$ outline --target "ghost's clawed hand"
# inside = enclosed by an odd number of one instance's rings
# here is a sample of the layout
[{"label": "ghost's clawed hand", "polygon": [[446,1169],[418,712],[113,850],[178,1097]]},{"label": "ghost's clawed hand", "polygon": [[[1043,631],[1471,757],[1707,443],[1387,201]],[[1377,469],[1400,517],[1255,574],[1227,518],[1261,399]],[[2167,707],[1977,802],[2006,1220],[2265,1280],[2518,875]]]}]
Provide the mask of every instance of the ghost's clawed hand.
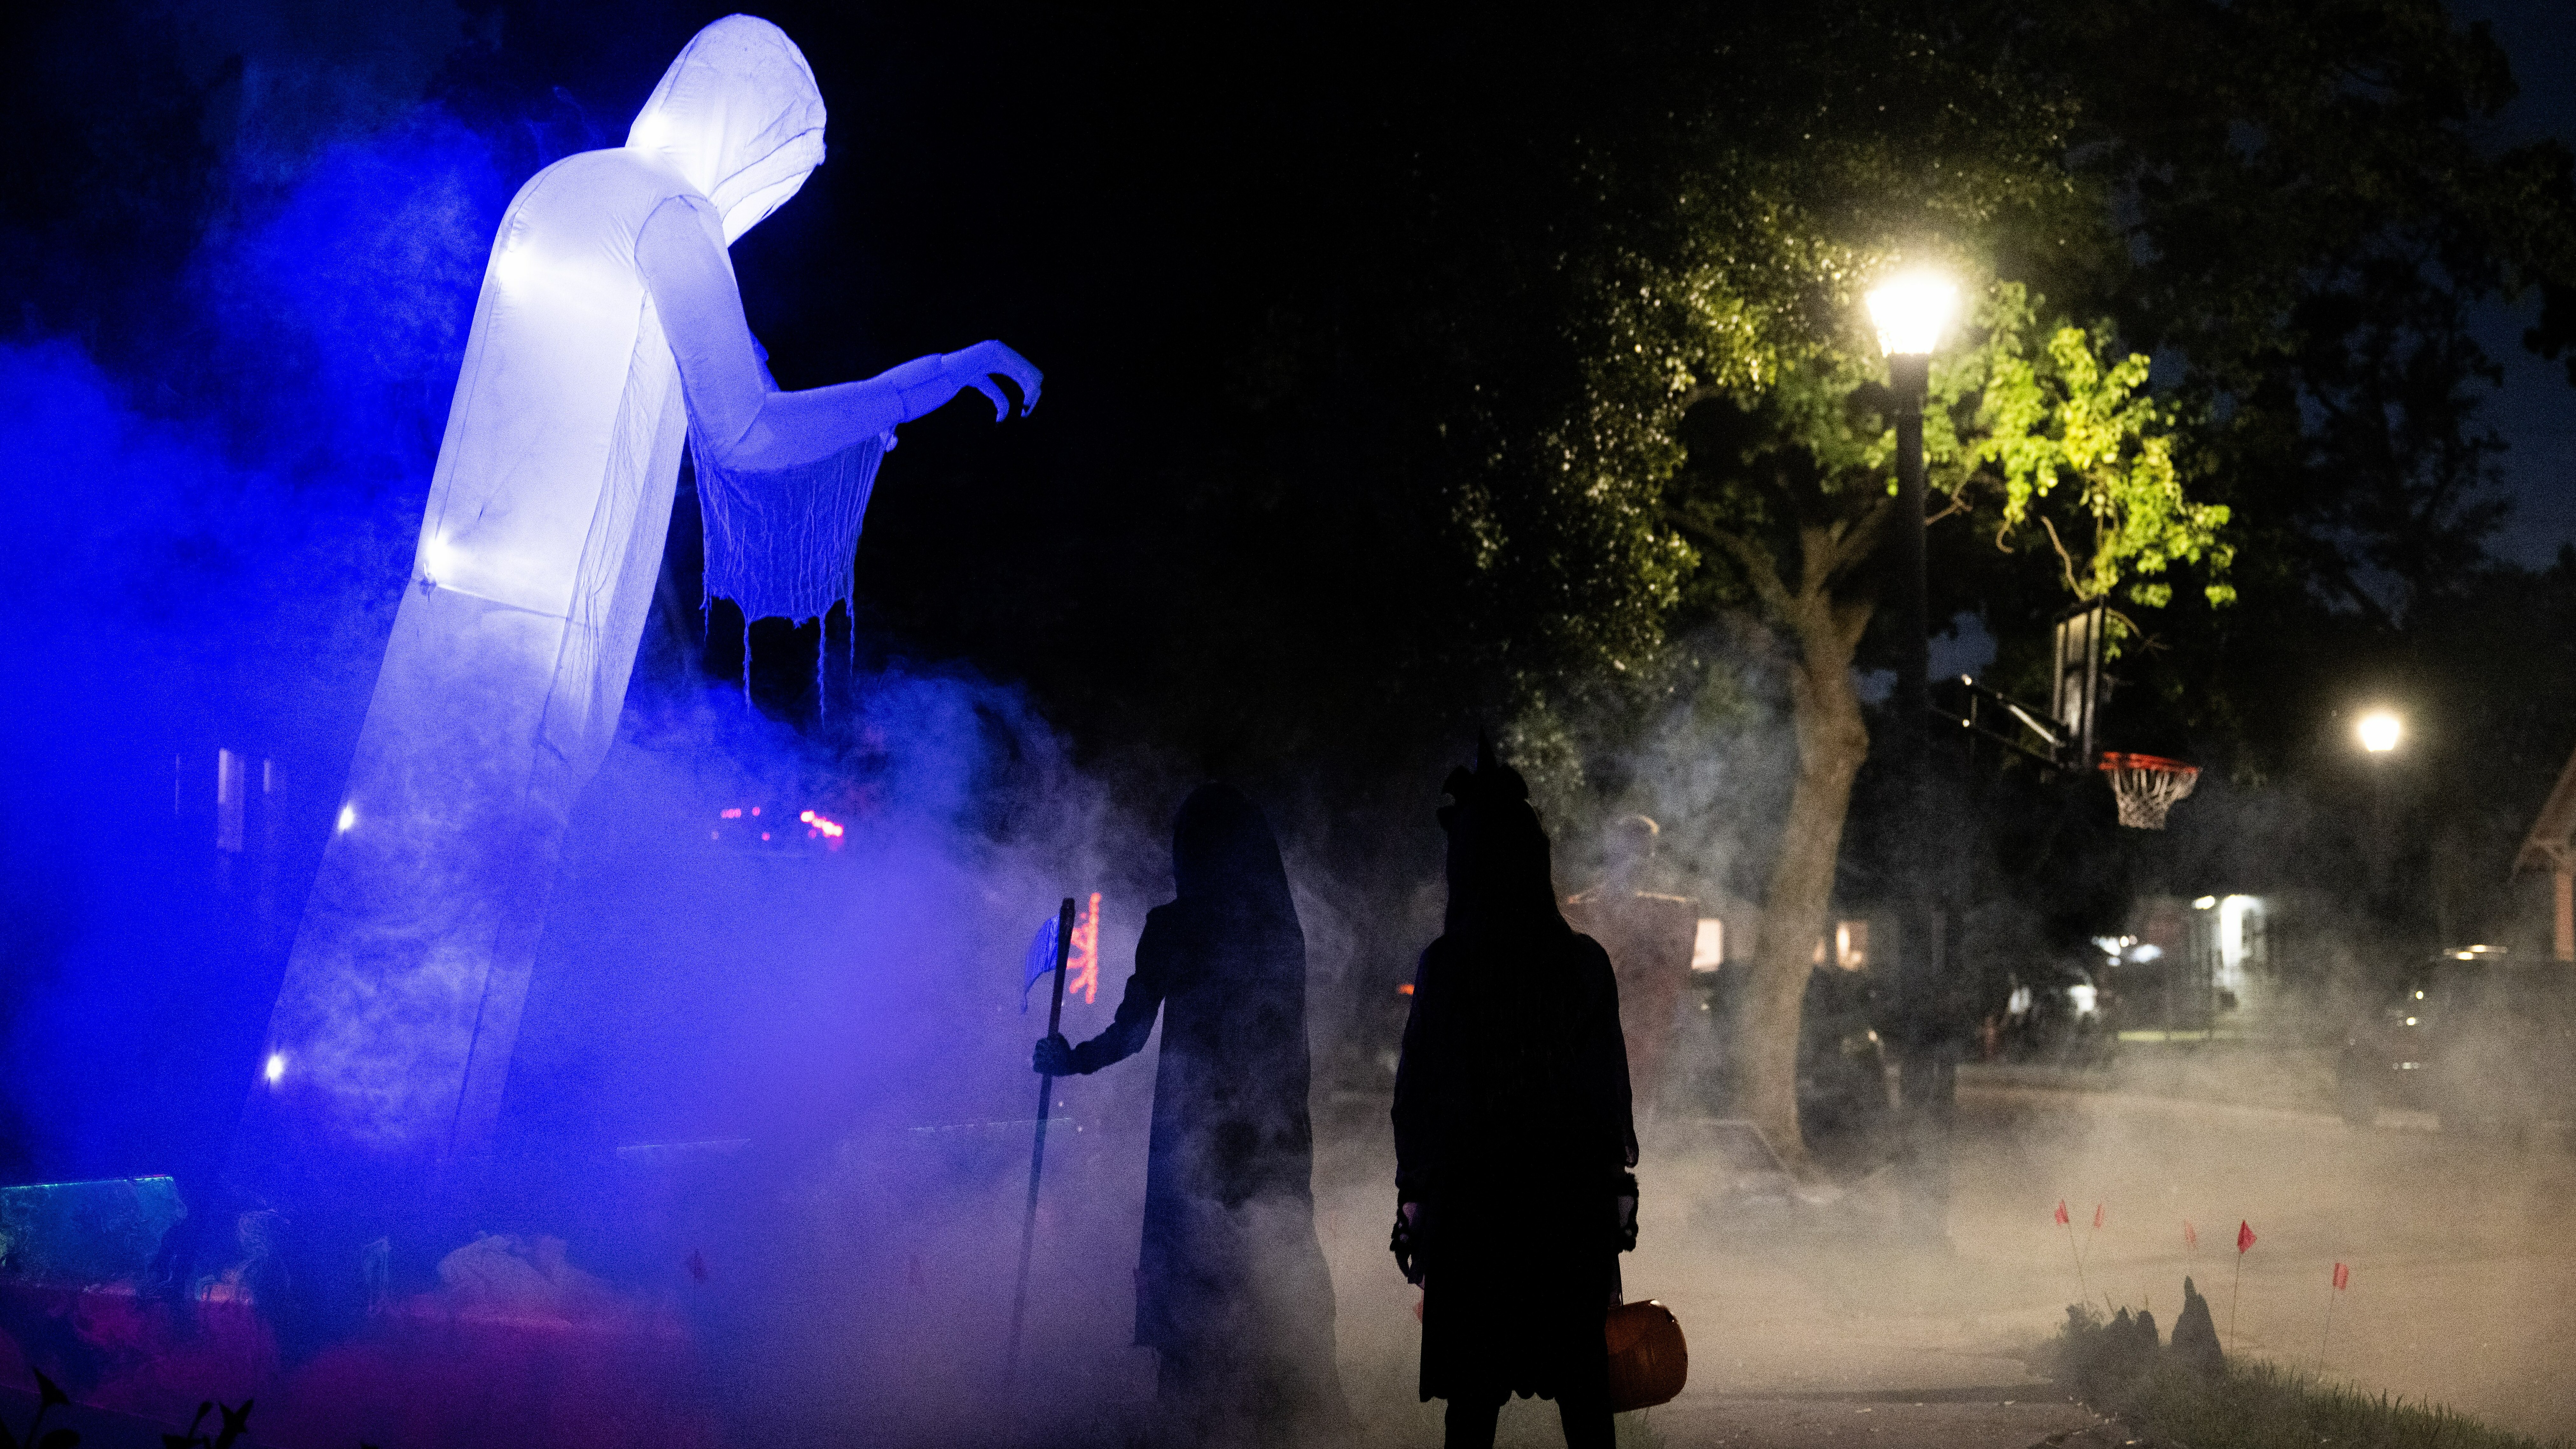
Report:
[{"label": "ghost's clawed hand", "polygon": [[961,386],[974,388],[990,400],[996,411],[996,422],[1009,418],[1013,409],[1009,398],[995,378],[1007,379],[1021,393],[1020,413],[1024,416],[1033,410],[1041,393],[1042,373],[1017,352],[1000,341],[988,340],[942,358],[943,370]]}]

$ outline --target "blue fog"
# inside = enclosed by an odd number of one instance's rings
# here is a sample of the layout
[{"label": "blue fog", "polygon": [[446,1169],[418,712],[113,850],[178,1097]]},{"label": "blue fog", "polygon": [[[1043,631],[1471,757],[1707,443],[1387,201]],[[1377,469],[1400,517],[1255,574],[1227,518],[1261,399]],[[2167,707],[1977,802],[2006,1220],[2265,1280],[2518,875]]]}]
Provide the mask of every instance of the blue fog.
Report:
[{"label": "blue fog", "polygon": [[[19,697],[4,726],[21,781],[0,840],[8,983],[1,1090],[21,1178],[211,1172],[257,1067],[258,1041],[407,565],[492,228],[513,187],[487,139],[425,106],[362,141],[328,145],[249,216],[212,229],[186,268],[187,315],[166,319],[165,372],[115,377],[68,339],[0,345],[0,413],[17,445],[11,530],[0,536],[0,570],[15,584]],[[1029,922],[1068,889],[1108,889],[1107,956],[1160,886],[1151,828],[1129,829],[1012,692],[962,672],[889,667],[862,676],[857,711],[818,743],[771,723],[684,667],[637,679],[623,740],[577,823],[509,1109],[515,1133],[580,1132],[601,1146],[779,1130],[790,1108],[814,1119],[796,1132],[1024,1111],[1026,1023],[1013,1016],[1012,971]],[[719,808],[821,809],[851,831],[838,852],[789,856],[707,839]],[[218,850],[217,750],[241,756],[250,798],[242,850]]]}]

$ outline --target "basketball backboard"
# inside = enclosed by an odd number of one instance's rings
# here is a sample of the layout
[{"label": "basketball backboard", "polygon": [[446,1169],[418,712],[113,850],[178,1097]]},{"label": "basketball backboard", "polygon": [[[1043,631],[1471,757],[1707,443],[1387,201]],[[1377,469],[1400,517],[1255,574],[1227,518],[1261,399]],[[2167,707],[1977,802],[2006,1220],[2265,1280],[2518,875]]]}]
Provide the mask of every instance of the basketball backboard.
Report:
[{"label": "basketball backboard", "polygon": [[2090,765],[2095,755],[2096,716],[2103,691],[2102,657],[2107,608],[2101,600],[2079,605],[2060,616],[2055,624],[2054,681],[2051,703],[2052,715],[2061,727],[2062,750],[2069,756],[2065,763],[2080,770]]}]

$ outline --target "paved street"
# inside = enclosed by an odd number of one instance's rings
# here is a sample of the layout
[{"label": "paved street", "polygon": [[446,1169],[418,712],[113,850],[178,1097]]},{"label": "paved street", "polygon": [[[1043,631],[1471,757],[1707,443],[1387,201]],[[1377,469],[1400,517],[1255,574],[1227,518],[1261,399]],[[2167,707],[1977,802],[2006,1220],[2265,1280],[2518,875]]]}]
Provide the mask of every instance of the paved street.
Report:
[{"label": "paved street", "polygon": [[[2076,1249],[2094,1302],[2151,1308],[2169,1330],[2188,1272],[2211,1299],[2219,1329],[2245,1354],[2322,1371],[2372,1391],[2439,1402],[2543,1439],[2576,1434],[2576,1396],[2561,1368],[2576,1337],[2575,1162],[2559,1144],[2518,1147],[2439,1134],[2404,1116],[2356,1131],[2325,1112],[2239,1106],[2192,1097],[1985,1082],[1964,1086],[1951,1233],[1956,1255],[1943,1261],[1893,1250],[1886,1229],[1893,1203],[1867,1185],[1838,1202],[1800,1208],[1785,1231],[1715,1218],[1696,1197],[1706,1166],[1648,1150],[1644,1242],[1626,1268],[1629,1296],[1661,1298],[1682,1318],[1692,1348],[1691,1388],[1649,1421],[1667,1444],[1785,1446],[1911,1443],[2016,1449],[2095,1421],[2032,1374],[2028,1360],[2079,1295]],[[1385,1262],[1380,1190],[1338,1197],[1326,1219],[1341,1301],[1345,1373],[1382,1420],[1410,1410],[1412,1297]],[[1556,1443],[1552,1412],[1518,1404],[1509,1422],[1528,1444]],[[2320,1355],[2333,1262],[2353,1269]],[[2259,1235],[2235,1283],[2234,1234],[2241,1219]],[[1437,1439],[1427,1408],[1397,1442]],[[2074,1245],[2050,1213],[2062,1196],[2075,1217]],[[2185,1248],[2184,1221],[2199,1229],[2197,1253]],[[2087,1228],[2098,1202],[2105,1227]]]}]

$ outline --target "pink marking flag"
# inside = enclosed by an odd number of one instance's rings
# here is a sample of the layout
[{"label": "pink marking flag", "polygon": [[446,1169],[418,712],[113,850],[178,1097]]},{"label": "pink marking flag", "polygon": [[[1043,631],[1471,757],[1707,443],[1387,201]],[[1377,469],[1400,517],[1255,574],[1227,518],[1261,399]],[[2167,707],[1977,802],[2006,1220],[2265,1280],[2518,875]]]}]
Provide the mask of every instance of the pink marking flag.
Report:
[{"label": "pink marking flag", "polygon": [[2196,1250],[2197,1242],[2197,1235],[2195,1226],[2188,1220],[2183,1220],[2183,1235],[2187,1250]]},{"label": "pink marking flag", "polygon": [[2104,1205],[2097,1203],[2092,1220],[2092,1228],[2098,1230],[2104,1225]]},{"label": "pink marking flag", "polygon": [[2333,1263],[2330,1291],[2321,1328],[2318,1359],[2319,1371],[2323,1371],[2328,1350],[2335,1297],[2347,1288],[2349,1277],[2349,1268],[2340,1261]]},{"label": "pink marking flag", "polygon": [[2235,1331],[2236,1309],[2241,1283],[2243,1257],[2258,1239],[2247,1221],[2241,1220],[2236,1245],[2239,1256],[2232,1282],[2227,1341],[2227,1352],[2233,1354],[2235,1350]]},{"label": "pink marking flag", "polygon": [[2069,1240],[2070,1252],[2078,1272],[2080,1300],[2089,1302],[2091,1294],[2085,1272],[2083,1254],[2076,1242],[2066,1201],[2062,1199],[2056,1204],[2052,1222],[2067,1229]]}]

